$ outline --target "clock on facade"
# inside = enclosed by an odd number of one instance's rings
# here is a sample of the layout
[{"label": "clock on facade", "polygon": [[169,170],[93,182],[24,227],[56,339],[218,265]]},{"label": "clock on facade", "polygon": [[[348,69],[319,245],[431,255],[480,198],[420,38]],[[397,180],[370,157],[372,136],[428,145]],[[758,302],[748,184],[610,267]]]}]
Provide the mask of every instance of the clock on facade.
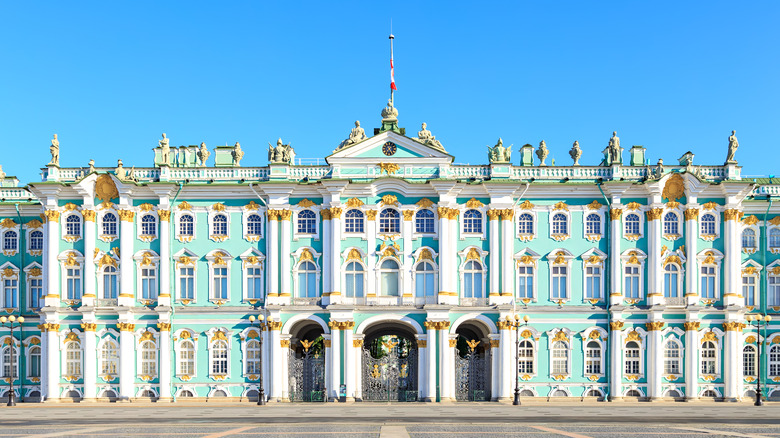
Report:
[{"label": "clock on facade", "polygon": [[397,150],[397,149],[396,145],[392,142],[389,141],[384,144],[382,148],[382,152],[387,156],[390,156],[395,154]]}]

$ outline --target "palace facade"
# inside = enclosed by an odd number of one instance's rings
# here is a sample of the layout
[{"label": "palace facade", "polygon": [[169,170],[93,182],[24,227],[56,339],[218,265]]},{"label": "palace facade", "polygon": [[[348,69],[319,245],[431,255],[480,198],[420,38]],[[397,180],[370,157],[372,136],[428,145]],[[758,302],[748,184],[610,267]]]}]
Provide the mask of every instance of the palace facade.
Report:
[{"label": "palace facade", "polygon": [[[514,157],[501,143],[490,149],[488,165],[458,165],[425,127],[414,139],[398,126],[396,109],[388,104],[380,127],[368,138],[358,125],[326,160],[327,165],[303,165],[281,140],[269,149],[267,166],[245,166],[241,147],[170,146],[165,137],[155,149],[154,167],[59,168],[59,143],[52,142],[52,163],[42,170],[42,181],[22,186],[7,176],[0,187],[1,314],[26,317],[24,324],[0,327],[4,392],[12,385],[23,401],[257,399],[260,382],[269,401],[377,400],[414,401],[510,400],[517,386],[522,397],[592,397],[602,399],[741,399],[754,396],[759,375],[767,396],[780,398],[780,205],[771,203],[780,187],[769,179],[744,179],[732,155],[726,165],[697,165],[688,152],[675,165],[647,165],[643,146],[623,151],[615,134],[599,165],[579,165],[578,144],[570,151],[576,165],[546,165],[546,145],[521,147]],[[775,317],[760,333],[745,319],[749,313]]]}]

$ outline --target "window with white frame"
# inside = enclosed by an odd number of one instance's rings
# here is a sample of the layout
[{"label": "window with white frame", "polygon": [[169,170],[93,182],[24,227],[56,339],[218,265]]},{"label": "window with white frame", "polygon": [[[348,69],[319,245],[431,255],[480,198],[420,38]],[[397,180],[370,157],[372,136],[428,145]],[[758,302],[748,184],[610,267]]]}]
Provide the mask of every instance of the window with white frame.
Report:
[{"label": "window with white frame", "polygon": [[551,296],[553,300],[562,299],[568,299],[568,292],[567,288],[568,284],[568,266],[553,266],[551,276],[552,281]]},{"label": "window with white frame", "polygon": [[316,225],[316,215],[313,210],[305,209],[297,212],[297,234],[316,234],[317,230]]},{"label": "window with white frame", "polygon": [[4,233],[3,237],[2,250],[4,251],[11,252],[15,253],[18,249],[18,236],[17,232],[13,230],[9,230]]},{"label": "window with white frame", "polygon": [[700,350],[701,358],[700,362],[701,364],[701,374],[709,375],[713,375],[717,373],[717,347],[713,341],[705,341],[702,345]]},{"label": "window with white frame", "polygon": [[178,234],[183,237],[190,237],[194,236],[194,217],[190,214],[183,214],[179,217],[178,224]]},{"label": "window with white frame", "polygon": [[116,215],[111,212],[107,212],[102,216],[101,225],[101,235],[109,237],[116,236],[118,235],[118,219]]},{"label": "window with white frame", "polygon": [[65,373],[65,376],[71,376],[76,378],[80,378],[82,374],[82,353],[80,344],[74,341],[66,342],[65,351],[65,366],[63,369]]},{"label": "window with white frame", "polygon": [[147,300],[156,300],[158,296],[157,279],[157,268],[154,266],[145,266],[140,269],[141,294],[141,298]]},{"label": "window with white frame", "polygon": [[76,267],[70,267],[65,270],[66,295],[68,300],[80,300],[82,292],[81,279],[81,272],[80,268]]},{"label": "window with white frame", "polygon": [[751,228],[745,228],[742,233],[742,246],[743,250],[751,251],[755,251],[757,247],[756,242],[756,232]]},{"label": "window with white frame", "polygon": [[3,299],[2,308],[17,308],[19,304],[18,300],[19,298],[19,287],[18,272],[14,272],[13,276],[7,277],[4,275],[2,283],[3,288],[2,295]]},{"label": "window with white frame", "polygon": [[178,268],[179,280],[179,300],[194,300],[195,270],[193,266],[189,265],[180,264]]},{"label": "window with white frame", "polygon": [[716,285],[717,277],[716,266],[712,265],[705,265],[700,268],[701,276],[701,281],[700,294],[702,298],[709,298],[711,299],[716,298]]},{"label": "window with white frame", "polygon": [[680,267],[674,263],[667,263],[664,267],[664,297],[671,298],[675,298],[680,297]]},{"label": "window with white frame", "polygon": [[44,244],[44,236],[42,231],[37,230],[30,232],[30,236],[29,247],[30,251],[42,251]]},{"label": "window with white frame", "polygon": [[528,236],[533,235],[534,231],[534,222],[533,215],[529,213],[523,213],[518,216],[518,234]]},{"label": "window with white frame", "polygon": [[464,264],[463,281],[463,298],[483,298],[485,297],[483,289],[483,266],[479,261],[473,260],[469,260]]},{"label": "window with white frame", "polygon": [[585,267],[585,299],[602,299],[602,269],[600,265],[589,265]]},{"label": "window with white frame", "polygon": [[258,237],[263,235],[262,218],[259,214],[253,213],[248,216],[246,220],[247,225],[247,235],[251,236]]},{"label": "window with white frame", "polygon": [[768,245],[770,249],[780,249],[780,228],[773,228],[768,231],[769,237],[769,243]]},{"label": "window with white frame", "polygon": [[177,375],[182,376],[191,376],[195,374],[195,344],[189,339],[184,339],[179,344],[179,353],[177,359]]},{"label": "window with white frame", "polygon": [[387,208],[382,210],[379,214],[379,226],[378,233],[383,234],[400,233],[400,213],[396,210]]},{"label": "window with white frame", "polygon": [[595,213],[591,213],[586,216],[585,227],[585,231],[586,235],[601,235],[601,216]]},{"label": "window with white frame", "polygon": [[640,235],[640,227],[641,223],[640,216],[635,213],[630,213],[625,216],[624,223],[624,235]]},{"label": "window with white frame", "polygon": [[517,271],[518,299],[534,299],[534,265],[518,265]]},{"label": "window with white frame", "polygon": [[420,261],[415,268],[415,296],[418,298],[431,298],[436,295],[435,288],[435,268],[432,263],[425,261]]},{"label": "window with white frame", "polygon": [[345,293],[347,298],[360,298],[364,297],[365,271],[363,265],[357,261],[353,260],[347,264],[345,272]]},{"label": "window with white frame", "polygon": [[228,282],[229,280],[227,267],[221,266],[214,266],[212,269],[212,299],[221,300],[226,300],[228,295]]},{"label": "window with white frame", "polygon": [[141,234],[145,236],[156,236],[157,232],[157,225],[155,216],[151,214],[146,214],[141,217]]},{"label": "window with white frame", "polygon": [[73,237],[77,237],[81,235],[81,221],[80,217],[76,214],[72,214],[67,216],[65,224],[65,236]]},{"label": "window with white frame", "polygon": [[551,374],[569,374],[569,350],[567,342],[563,341],[555,341],[552,346],[552,353]]},{"label": "window with white frame", "polygon": [[41,347],[36,345],[35,345],[30,348],[28,352],[29,358],[29,364],[27,368],[28,377],[35,378],[40,378],[41,376],[42,365],[41,358]]},{"label": "window with white frame", "polygon": [[473,209],[469,209],[464,213],[463,218],[463,233],[482,233],[482,214],[477,210]]},{"label": "window with white frame", "polygon": [[624,294],[626,298],[638,299],[642,297],[642,292],[641,288],[642,284],[641,277],[641,265],[626,265],[624,268]]},{"label": "window with white frame", "polygon": [[228,236],[228,220],[227,215],[220,213],[213,216],[212,222],[212,235],[217,236]]},{"label": "window with white frame", "polygon": [[568,235],[568,219],[565,213],[555,213],[552,218],[551,234],[554,236],[563,236]]},{"label": "window with white frame", "polygon": [[250,339],[246,344],[246,374],[261,374],[261,369],[260,342],[256,339]]},{"label": "window with white frame", "polygon": [[681,374],[681,348],[679,343],[674,340],[669,340],[665,343],[664,350],[664,374],[669,375],[677,375]]},{"label": "window with white frame", "polygon": [[757,377],[756,368],[757,359],[756,352],[756,348],[752,345],[749,344],[744,346],[743,351],[743,375],[748,376]]},{"label": "window with white frame", "polygon": [[[16,379],[18,376],[18,353],[16,347],[13,345],[6,345],[2,350],[2,360],[3,378],[7,379],[11,378]],[[7,339],[10,341],[10,338]]]},{"label": "window with white frame", "polygon": [[261,266],[248,266],[246,269],[246,275],[247,287],[246,298],[250,300],[259,300],[263,298],[263,280],[262,273],[263,271]]},{"label": "window with white frame", "polygon": [[663,226],[663,234],[665,235],[676,236],[680,235],[679,230],[679,217],[673,212],[668,212],[664,215]]},{"label": "window with white frame", "polygon": [[768,289],[767,294],[768,306],[773,307],[780,306],[780,273],[775,273],[775,270],[770,270],[768,277]]},{"label": "window with white frame", "polygon": [[640,374],[641,367],[640,369],[641,350],[639,344],[635,341],[629,341],[626,345],[624,349],[624,368],[625,374],[634,375]]},{"label": "window with white frame", "polygon": [[435,223],[434,214],[431,210],[427,209],[422,209],[417,211],[415,215],[415,233],[423,233],[430,234],[435,232]]},{"label": "window with white frame", "polygon": [[757,276],[753,274],[742,274],[742,294],[744,298],[744,306],[755,306],[757,301],[756,292]]},{"label": "window with white frame", "polygon": [[601,345],[596,340],[591,340],[586,344],[585,355],[585,374],[602,374],[602,352]]},{"label": "window with white frame", "polygon": [[153,377],[157,375],[157,348],[154,342],[150,340],[145,340],[140,344],[141,365],[140,374],[146,376],[151,376]]},{"label": "window with white frame", "polygon": [[520,341],[518,349],[518,369],[520,374],[533,374],[535,371],[535,349],[533,343],[528,339]]},{"label": "window with white frame", "polygon": [[34,309],[38,309],[42,307],[43,301],[43,280],[41,276],[33,277],[28,273],[27,280],[28,278],[28,288],[30,300],[30,307]]},{"label": "window with white frame", "polygon": [[768,355],[769,371],[768,375],[771,377],[780,377],[780,344],[774,344],[770,347]]},{"label": "window with white frame", "polygon": [[364,215],[362,211],[358,209],[349,209],[345,214],[344,224],[345,228],[345,233],[363,233],[365,229]]},{"label": "window with white frame", "polygon": [[112,339],[106,339],[102,345],[99,352],[99,372],[101,376],[110,375],[114,376],[118,375],[119,369],[119,351],[118,344]]},{"label": "window with white frame", "polygon": [[228,372],[228,346],[226,341],[221,340],[214,341],[210,350],[210,369],[212,375],[226,375]]},{"label": "window with white frame", "polygon": [[398,262],[392,259],[385,259],[379,266],[380,289],[380,294],[384,296],[399,296],[399,287],[400,271]]},{"label": "window with white frame", "polygon": [[715,215],[710,213],[706,213],[701,216],[700,221],[700,234],[703,236],[712,236],[716,235],[716,224],[717,224]]},{"label": "window with white frame", "polygon": [[102,299],[117,299],[118,295],[118,270],[113,266],[109,265],[105,265],[102,271]]},{"label": "window with white frame", "polygon": [[298,276],[298,298],[313,298],[318,296],[317,291],[317,266],[311,261],[302,261],[299,265],[297,270]]}]

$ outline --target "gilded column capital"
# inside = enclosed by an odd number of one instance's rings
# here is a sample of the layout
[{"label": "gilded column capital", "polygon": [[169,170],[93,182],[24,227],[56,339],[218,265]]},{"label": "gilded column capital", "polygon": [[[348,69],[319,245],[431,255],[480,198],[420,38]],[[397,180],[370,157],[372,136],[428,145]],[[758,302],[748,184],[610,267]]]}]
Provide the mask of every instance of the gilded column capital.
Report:
[{"label": "gilded column capital", "polygon": [[489,209],[487,212],[488,220],[495,220],[499,219],[501,213],[501,209]]},{"label": "gilded column capital", "polygon": [[322,218],[323,221],[331,220],[331,211],[328,209],[322,209],[320,212],[320,214]]},{"label": "gilded column capital", "polygon": [[273,221],[274,220],[278,220],[279,218],[279,212],[278,210],[270,209],[266,211],[266,215],[268,219],[269,220]]},{"label": "gilded column capital", "polygon": [[612,321],[614,322],[610,322],[610,329],[614,331],[618,331],[623,329],[624,325],[624,322],[620,321]]},{"label": "gilded column capital", "polygon": [[171,329],[172,324],[168,322],[159,322],[161,323],[157,323],[157,328],[161,331],[170,331]]},{"label": "gilded column capital", "polygon": [[125,332],[130,332],[134,331],[135,327],[135,324],[131,323],[126,323],[120,322],[116,324],[120,331]]},{"label": "gilded column capital", "polygon": [[40,328],[42,332],[58,332],[60,327],[60,324],[54,323],[46,323],[39,325],[39,329]]},{"label": "gilded column capital", "polygon": [[282,339],[281,341],[280,339],[280,344],[281,348],[290,348],[291,342],[290,344],[290,340],[286,339]]},{"label": "gilded column capital", "polygon": [[451,348],[455,348],[457,345],[457,340],[455,339],[450,339],[449,342],[449,347]]},{"label": "gilded column capital", "polygon": [[351,330],[355,327],[355,322],[351,320],[347,320],[349,321],[331,321],[328,323],[329,327],[333,330]]},{"label": "gilded column capital", "polygon": [[500,215],[502,220],[511,220],[513,219],[514,211],[511,209],[504,209],[500,210]]},{"label": "gilded column capital", "polygon": [[323,342],[324,347],[327,348],[331,348],[331,340],[329,339],[325,339]]},{"label": "gilded column capital", "polygon": [[697,208],[689,208],[684,211],[685,220],[695,220],[698,218],[699,214],[699,209]]},{"label": "gilded column capital", "polygon": [[47,221],[54,222],[59,222],[60,212],[56,210],[45,210],[44,214]]},{"label": "gilded column capital", "polygon": [[135,213],[131,210],[119,210],[118,213],[121,221],[130,222],[134,221],[134,217]]},{"label": "gilded column capital", "polygon": [[683,323],[685,331],[698,331],[700,327],[700,322],[696,321],[687,321]]},{"label": "gilded column capital", "polygon": [[82,214],[84,221],[94,222],[96,217],[96,212],[93,210],[82,210]]},{"label": "gilded column capital", "polygon": [[417,340],[417,344],[418,348],[426,348],[427,346],[427,341],[425,340]]},{"label": "gilded column capital", "polygon": [[612,220],[620,220],[622,216],[623,210],[620,208],[613,208],[609,210],[610,218]]},{"label": "gilded column capital", "polygon": [[340,207],[331,207],[330,210],[331,218],[334,219],[340,219],[343,212],[343,209]]},{"label": "gilded column capital", "polygon": [[366,217],[366,219],[370,221],[374,221],[376,218],[378,211],[376,210],[367,210],[365,211]]},{"label": "gilded column capital", "polygon": [[499,319],[498,323],[497,321],[497,326],[499,330],[510,330],[514,327],[512,322],[501,319]]},{"label": "gilded column capital", "polygon": [[358,348],[359,348],[363,347],[364,341],[363,339],[353,339],[353,347]]},{"label": "gilded column capital", "polygon": [[725,331],[740,331],[740,332],[747,326],[743,323],[739,322],[724,322],[723,325]]},{"label": "gilded column capital", "polygon": [[169,222],[170,218],[171,211],[162,209],[158,211],[158,215],[161,221],[168,222]]},{"label": "gilded column capital", "polygon": [[266,325],[266,329],[269,331],[277,331],[281,330],[282,326],[283,325],[281,321],[267,321]]},{"label": "gilded column capital", "polygon": [[649,221],[658,220],[660,219],[663,212],[663,208],[653,208],[647,211],[646,212],[646,216]]},{"label": "gilded column capital", "polygon": [[500,346],[500,340],[490,340],[489,344],[491,348],[499,348]]},{"label": "gilded column capital", "polygon": [[97,324],[95,323],[82,323],[81,326],[82,329],[87,332],[95,332],[97,328]]},{"label": "gilded column capital", "polygon": [[724,215],[725,221],[735,220],[736,221],[737,220],[741,213],[739,210],[735,209],[728,209],[724,211]]},{"label": "gilded column capital", "polygon": [[438,216],[441,218],[449,219],[450,209],[446,207],[438,207],[437,210]]},{"label": "gilded column capital", "polygon": [[449,209],[448,215],[448,219],[453,220],[457,220],[460,213],[460,210],[453,208],[451,209]]},{"label": "gilded column capital", "polygon": [[434,321],[430,321],[426,320],[425,322],[424,320],[424,327],[429,330],[436,330],[436,322]]},{"label": "gilded column capital", "polygon": [[408,210],[404,210],[403,212],[404,220],[407,221],[412,221],[414,216],[415,210],[410,210],[412,209]]},{"label": "gilded column capital", "polygon": [[279,220],[286,221],[287,221],[291,219],[292,211],[287,209],[282,209],[284,210],[279,210]]},{"label": "gilded column capital", "polygon": [[657,321],[653,322],[647,322],[646,325],[646,329],[649,331],[658,331],[663,329],[665,324],[665,322],[661,321]]}]

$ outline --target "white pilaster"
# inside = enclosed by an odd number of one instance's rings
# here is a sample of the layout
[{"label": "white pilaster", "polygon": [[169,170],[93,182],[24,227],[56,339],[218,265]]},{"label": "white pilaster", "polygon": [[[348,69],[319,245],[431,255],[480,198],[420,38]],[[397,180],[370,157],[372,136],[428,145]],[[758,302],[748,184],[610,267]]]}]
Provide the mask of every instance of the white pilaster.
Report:
[{"label": "white pilaster", "polygon": [[493,209],[488,211],[489,255],[488,254],[489,273],[489,299],[490,304],[495,304],[499,301],[495,298],[500,295],[501,291],[500,277],[499,275],[500,271],[499,244],[500,240],[499,231],[499,223],[500,221],[499,210]]},{"label": "white pilaster", "polygon": [[724,395],[724,401],[738,401],[741,396],[739,389],[741,379],[739,369],[741,368],[742,348],[742,339],[741,335],[743,324],[739,322],[734,321],[724,323],[725,333],[725,342],[721,353],[723,366]]},{"label": "white pilaster", "polygon": [[440,345],[442,350],[441,355],[441,364],[440,371],[441,381],[440,385],[441,391],[441,401],[455,401],[454,382],[454,361],[455,349],[454,342],[450,343],[450,336],[449,329],[439,330],[440,340]]},{"label": "white pilaster", "polygon": [[356,350],[354,343],[354,330],[353,332],[354,322],[352,327],[348,327],[344,332],[344,383],[346,386],[346,401],[354,401],[355,387],[355,362],[354,358]]},{"label": "white pilaster", "polygon": [[171,306],[173,291],[170,283],[171,275],[171,251],[170,246],[171,242],[170,227],[170,210],[159,210],[158,213],[160,219],[160,288],[158,298],[158,304],[161,306]]},{"label": "white pilaster", "polygon": [[696,400],[698,397],[698,381],[699,377],[698,354],[699,348],[698,335],[698,331],[700,323],[692,320],[696,315],[689,315],[689,319],[685,323],[685,352],[684,356],[685,360],[685,395],[686,401]]},{"label": "white pilaster", "polygon": [[511,398],[514,374],[515,374],[514,368],[517,366],[515,345],[512,338],[513,331],[511,326],[505,322],[499,322],[499,338],[498,358],[499,364],[498,369],[499,377],[499,381],[497,397],[499,401],[505,401]]},{"label": "white pilaster", "polygon": [[[330,274],[331,292],[330,303],[340,303],[343,295],[340,282],[341,278],[340,268],[341,262],[340,252],[341,246],[341,233],[342,229],[341,220],[342,209],[338,206],[331,209],[331,240],[332,240],[330,256]],[[352,348],[351,343],[347,343],[347,349]]]},{"label": "white pilaster", "polygon": [[268,214],[269,233],[268,246],[267,250],[269,286],[269,291],[268,296],[273,297],[278,296],[279,292],[279,228],[278,213],[269,209]]},{"label": "white pilaster", "polygon": [[413,277],[412,267],[414,260],[412,255],[413,251],[412,232],[414,221],[412,220],[413,216],[409,214],[408,220],[405,211],[402,231],[403,245],[402,274],[401,276],[402,286],[401,292],[403,304],[414,305],[415,296],[415,292],[412,287],[412,275]]},{"label": "white pilaster", "polygon": [[331,351],[330,358],[332,374],[331,383],[327,393],[328,401],[338,401],[339,397],[339,389],[341,382],[341,354],[342,350],[340,345],[341,331],[340,329],[331,323]]},{"label": "white pilaster", "polygon": [[611,333],[609,337],[610,348],[609,349],[611,367],[610,365],[609,387],[610,399],[618,399],[622,397],[622,392],[623,364],[621,358],[622,347],[621,344],[623,332],[622,333],[623,322],[619,321],[611,321]]},{"label": "white pilaster", "polygon": [[449,293],[455,291],[450,289],[452,284],[450,276],[457,272],[454,267],[450,262],[450,253],[454,252],[451,248],[452,243],[451,240],[449,222],[448,217],[449,209],[440,207],[438,210],[439,216],[439,284],[440,282],[438,304],[449,304]]},{"label": "white pilaster", "polygon": [[648,343],[646,351],[647,357],[647,375],[648,389],[647,394],[650,400],[659,400],[662,396],[663,351],[662,338],[662,333],[661,329],[657,327],[653,327],[653,324],[660,323],[659,325],[664,324],[659,322],[651,322],[647,324],[648,333]]},{"label": "white pilaster", "polygon": [[135,324],[128,322],[120,322],[118,325],[120,329],[120,362],[119,366],[120,384],[120,398],[123,400],[129,400],[135,396],[135,377],[136,373],[135,368],[135,343],[134,332]]},{"label": "white pilaster", "polygon": [[60,290],[60,266],[57,259],[59,250],[60,228],[59,223],[60,213],[55,210],[45,210],[46,220],[45,228],[46,238],[46,244],[44,247],[44,270],[47,288],[45,292],[44,301],[44,306],[58,307],[61,299]]},{"label": "white pilaster", "polygon": [[724,213],[724,259],[723,268],[724,282],[723,305],[727,307],[730,306],[744,306],[744,298],[741,293],[741,268],[740,257],[741,245],[739,232],[738,209],[727,209]]},{"label": "white pilaster", "polygon": [[134,212],[130,210],[121,210],[119,213],[121,219],[120,222],[120,292],[118,302],[120,306],[133,306],[135,299],[135,290],[134,285],[135,269],[133,261],[133,251],[134,227]]},{"label": "white pilaster", "polygon": [[699,297],[698,276],[699,271],[697,266],[698,264],[697,256],[698,228],[698,210],[695,205],[689,204],[689,208],[685,212],[685,227],[686,267],[686,289],[687,305],[692,306],[698,304]]},{"label": "white pilaster", "polygon": [[169,401],[172,399],[171,388],[171,378],[172,374],[171,363],[171,324],[167,322],[161,322],[157,324],[159,331],[159,349],[160,367],[159,380],[160,384],[159,393],[160,401]]},{"label": "white pilaster", "polygon": [[513,212],[510,208],[502,211],[501,216],[501,272],[502,278],[501,297],[500,302],[503,304],[509,304],[514,302],[514,278],[515,274],[513,253],[514,247],[514,229]]},{"label": "white pilaster", "polygon": [[647,272],[648,276],[648,287],[647,304],[652,306],[660,304],[664,302],[662,280],[663,282],[663,275],[661,269],[661,220],[662,208],[654,206],[647,214],[648,248]]},{"label": "white pilaster", "polygon": [[330,217],[330,212],[328,209],[324,209],[320,212],[322,219],[321,229],[322,237],[322,254],[330,256],[321,258],[322,286],[322,304],[326,305],[331,303],[330,298],[332,291],[332,272],[331,268],[332,264],[332,250],[334,242],[332,240],[332,229]]},{"label": "white pilaster", "polygon": [[56,400],[60,398],[60,394],[59,383],[61,374],[60,373],[59,328],[59,324],[46,324],[48,326],[44,335],[45,340],[46,356],[45,368],[46,372],[45,387],[45,396],[47,400]]},{"label": "white pilaster", "polygon": [[84,344],[84,348],[83,352],[84,356],[83,376],[84,382],[83,396],[85,401],[91,401],[97,398],[97,344],[95,331],[96,327],[96,323],[82,323]]},{"label": "white pilaster", "polygon": [[427,390],[422,401],[431,402],[435,402],[436,400],[437,383],[436,378],[436,359],[437,331],[433,325],[426,324],[427,331],[426,360],[426,378],[427,382],[426,389]]},{"label": "white pilaster", "polygon": [[281,369],[282,363],[282,356],[285,351],[281,346],[280,341],[280,329],[273,326],[269,326],[268,337],[270,353],[270,368],[269,391],[270,400],[275,401],[281,401],[283,389],[286,383],[282,381]]},{"label": "white pilaster", "polygon": [[[94,260],[94,253],[96,245],[96,241],[95,210],[82,209],[84,240],[84,276],[83,278],[84,292],[82,296],[82,306],[94,306],[96,298],[96,272]],[[91,202],[89,203],[85,202],[85,205],[91,206]],[[86,386],[85,388],[85,399],[86,397]]]},{"label": "white pilaster", "polygon": [[609,227],[610,225],[609,241],[610,255],[609,253],[610,273],[610,294],[609,301],[610,305],[617,305],[622,304],[623,298],[623,291],[621,285],[622,274],[620,253],[621,231],[621,216],[622,210],[618,209],[611,209],[609,212],[610,218]]},{"label": "white pilaster", "polygon": [[[367,272],[368,278],[373,278],[377,275],[376,268],[376,238],[377,236],[376,229],[377,224],[375,218],[376,211],[370,211],[371,216],[367,215],[366,225],[367,249]],[[366,281],[366,298],[376,298],[376,281]]]},{"label": "white pilaster", "polygon": [[[291,282],[292,273],[291,268],[291,253],[290,249],[291,243],[291,214],[286,214],[281,216],[280,225],[281,230],[280,241],[280,266],[281,270],[280,275],[280,284],[281,286],[280,293],[282,297],[292,297]],[[285,298],[282,302],[287,303],[290,302],[289,298]]]}]

